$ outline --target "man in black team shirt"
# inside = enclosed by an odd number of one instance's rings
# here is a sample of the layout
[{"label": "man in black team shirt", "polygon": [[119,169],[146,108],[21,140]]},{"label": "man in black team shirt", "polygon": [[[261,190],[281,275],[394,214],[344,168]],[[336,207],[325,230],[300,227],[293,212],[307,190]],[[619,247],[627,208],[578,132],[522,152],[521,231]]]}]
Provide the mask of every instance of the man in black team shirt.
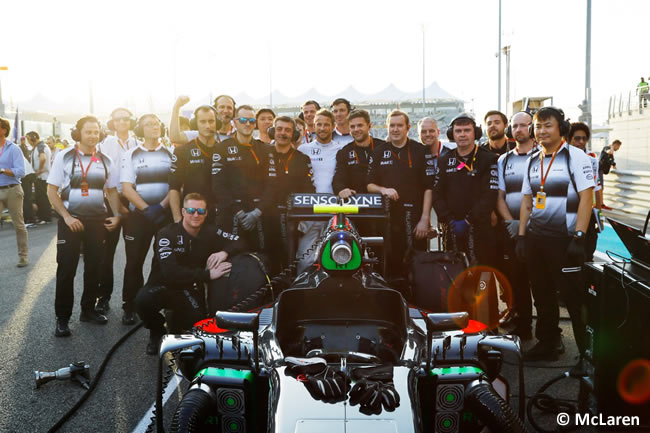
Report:
[{"label": "man in black team shirt", "polygon": [[583,151],[566,143],[563,138],[570,132],[570,123],[565,119],[563,111],[552,107],[543,107],[534,114],[533,121],[535,137],[540,146],[540,152],[529,158],[522,186],[523,199],[521,203],[519,231],[516,248],[517,257],[527,265],[537,312],[536,336],[539,341],[533,348],[524,353],[524,360],[557,360],[560,354],[564,352],[559,325],[558,289],[566,304],[579,352],[582,357],[587,347],[587,337],[581,315],[580,292],[584,286],[578,282],[585,259],[585,234],[590,219],[595,182],[591,160]]},{"label": "man in black team shirt", "polygon": [[154,261],[147,284],[138,293],[135,301],[138,314],[143,320],[145,328],[150,329],[150,336],[146,351],[150,356],[157,353],[162,335],[166,333],[165,318],[158,312],[163,308],[172,310],[173,319],[168,321],[169,331],[177,333],[189,330],[193,324],[205,317],[204,298],[204,284],[221,277],[230,272],[232,265],[227,259],[243,250],[238,237],[205,222],[208,212],[206,200],[199,194],[191,193],[185,196],[181,221],[167,225],[156,234],[155,243]]},{"label": "man in black team shirt", "polygon": [[[212,189],[215,196],[217,207],[224,215],[221,226],[243,237],[252,251],[264,251],[264,235],[262,229],[262,212],[260,203],[269,146],[253,137],[256,123],[255,111],[250,105],[240,105],[235,112],[235,122],[236,132],[234,136],[218,145],[225,158],[223,173],[216,173],[213,177]],[[228,225],[227,220],[231,221],[232,229]]]},{"label": "man in black team shirt", "polygon": [[156,114],[145,114],[139,118],[134,131],[144,142],[127,151],[122,158],[120,177],[123,195],[129,202],[129,214],[123,225],[126,256],[126,265],[124,271],[123,294],[123,312],[122,323],[126,325],[136,324],[134,300],[137,292],[143,285],[143,265],[151,245],[151,241],[157,231],[171,221],[168,194],[169,187],[168,180],[171,161],[171,151],[159,141],[164,132],[164,126]]},{"label": "man in black team shirt", "polygon": [[[234,99],[228,95],[220,95],[215,98],[213,107],[217,114],[218,126],[215,130],[215,139],[217,143],[225,140],[231,137],[235,131],[232,124],[233,117],[236,105]],[[182,131],[180,123],[180,108],[189,102],[189,97],[181,94],[177,99],[173,108],[170,122],[169,135],[172,142],[178,144],[184,144],[192,141],[199,136],[197,129]]]},{"label": "man in black team shirt", "polygon": [[288,252],[285,215],[288,196],[293,193],[310,193],[315,191],[311,179],[311,162],[310,158],[292,147],[293,139],[297,137],[295,123],[293,119],[287,116],[280,116],[275,119],[270,134],[274,140],[274,147],[269,147],[267,154],[268,163],[267,168],[267,176],[264,180],[264,193],[262,197],[261,207],[263,211],[264,230],[265,234],[267,255],[271,263],[271,270],[274,275],[288,266]]},{"label": "man in black team shirt", "polygon": [[[95,310],[95,304],[106,237],[106,232],[118,229],[120,222],[120,201],[117,189],[119,178],[110,158],[97,149],[97,145],[102,135],[99,122],[94,116],[87,116],[78,120],[72,134],[73,139],[79,143],[64,150],[57,154],[48,177],[48,198],[60,217],[58,221],[56,291],[55,303],[56,323],[55,336],[60,337],[70,336],[69,321],[73,309],[74,281],[82,244],[84,257],[84,287],[81,302],[80,321],[102,324],[107,324],[107,318]],[[104,198],[105,189],[114,216],[109,217]]]},{"label": "man in black team shirt", "polygon": [[490,215],[495,209],[498,188],[497,161],[496,155],[474,143],[481,135],[481,130],[469,114],[462,113],[452,120],[447,133],[449,140],[457,142],[457,148],[448,152],[440,159],[433,189],[433,205],[443,229],[443,242],[445,251],[461,251],[466,253],[471,264],[485,264],[490,263],[491,247],[485,234],[490,225]]},{"label": "man in black team shirt", "polygon": [[507,117],[502,112],[495,110],[491,110],[486,113],[484,120],[487,130],[488,142],[482,146],[496,154],[497,158],[501,155],[514,148],[514,143],[511,143],[505,133],[508,123]]},{"label": "man in black team shirt", "polygon": [[[222,175],[224,156],[218,152],[215,136],[218,124],[217,114],[214,107],[206,105],[197,108],[194,113],[198,137],[187,143],[177,146],[174,150],[169,178],[169,203],[174,221],[178,222],[182,219],[181,206],[182,200],[185,195],[194,192],[200,193],[209,201],[207,205],[211,212],[208,218],[212,222],[215,218],[215,202],[212,191],[212,177]],[[179,103],[184,103],[183,99]]]},{"label": "man in black team shirt", "polygon": [[332,184],[333,192],[340,197],[345,199],[354,194],[360,194],[367,193],[369,160],[375,148],[385,143],[383,140],[375,139],[368,134],[372,126],[369,113],[365,110],[356,110],[351,112],[348,118],[348,124],[350,133],[354,140],[346,145],[336,153],[336,168]]},{"label": "man in black team shirt", "polygon": [[425,153],[425,147],[407,137],[410,126],[408,115],[395,109],[388,115],[387,124],[389,132],[389,141],[375,148],[371,157],[367,189],[369,193],[379,193],[391,200],[391,243],[388,258],[388,270],[389,278],[405,278],[407,269],[403,260],[408,249],[426,251],[426,239],[430,228],[431,188],[432,178],[427,175]]}]

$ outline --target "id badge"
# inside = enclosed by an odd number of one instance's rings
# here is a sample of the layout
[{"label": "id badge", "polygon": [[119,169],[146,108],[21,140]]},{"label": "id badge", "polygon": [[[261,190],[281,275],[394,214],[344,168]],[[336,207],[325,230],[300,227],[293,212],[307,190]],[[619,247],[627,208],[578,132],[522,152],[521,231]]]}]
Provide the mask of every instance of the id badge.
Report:
[{"label": "id badge", "polygon": [[89,194],[89,186],[87,182],[83,181],[80,185],[81,195],[83,197],[87,197]]},{"label": "id badge", "polygon": [[535,203],[535,207],[538,209],[544,209],[545,207],[546,197],[546,193],[541,191],[540,191],[536,193]]}]

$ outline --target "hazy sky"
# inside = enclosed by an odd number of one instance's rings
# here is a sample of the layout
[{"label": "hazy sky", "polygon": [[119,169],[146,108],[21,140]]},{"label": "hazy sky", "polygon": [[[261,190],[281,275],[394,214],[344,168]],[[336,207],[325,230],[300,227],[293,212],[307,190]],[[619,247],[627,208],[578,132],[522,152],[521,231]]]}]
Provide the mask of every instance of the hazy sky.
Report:
[{"label": "hazy sky", "polygon": [[[422,24],[425,28],[426,58],[426,85],[436,80],[443,89],[463,99],[480,115],[497,104],[498,0],[454,1],[375,0],[371,1],[158,1],[49,1],[25,0],[3,2],[1,65],[9,66],[9,71],[0,71],[4,101],[20,102],[40,93],[52,99],[88,99],[88,81],[92,79],[97,110],[130,101],[144,108],[150,93],[156,101],[172,105],[176,69],[176,91],[197,97],[209,94],[246,92],[257,98],[269,93],[269,67],[271,63],[273,88],[287,95],[297,95],[312,87],[325,94],[334,94],[352,85],[362,92],[377,92],[391,83],[406,91],[418,91],[422,84]],[[503,0],[503,45],[511,44],[511,100],[526,96],[555,96],[555,103],[576,120],[584,93],[586,0]],[[605,118],[609,95],[634,88],[641,76],[650,77],[650,53],[648,49],[648,1],[592,0],[592,85],[596,122]],[[503,97],[505,102],[505,58],[503,65]]]}]

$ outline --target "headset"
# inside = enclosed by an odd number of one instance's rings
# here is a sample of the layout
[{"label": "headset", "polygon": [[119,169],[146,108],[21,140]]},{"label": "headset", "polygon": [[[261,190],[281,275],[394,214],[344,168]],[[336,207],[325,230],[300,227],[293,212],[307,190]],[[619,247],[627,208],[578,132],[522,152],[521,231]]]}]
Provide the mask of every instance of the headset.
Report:
[{"label": "headset", "polygon": [[101,126],[101,124],[97,118],[93,116],[85,116],[80,119],[76,122],[75,126],[71,131],[71,138],[76,142],[81,142],[81,130],[83,126],[86,122],[96,122],[99,126],[100,131],[99,138],[98,142],[102,142],[106,137],[105,133]]},{"label": "headset", "polygon": [[[532,115],[530,112],[526,111],[519,111],[512,116],[506,129],[505,130],[505,134],[507,138],[513,140],[514,136],[512,130],[512,125],[511,127],[512,120],[515,116],[517,114],[521,113],[525,113],[531,116],[531,126],[532,124]],[[533,133],[531,129],[529,127],[529,134],[531,139],[535,138]]]},{"label": "headset", "polygon": [[[562,109],[557,108],[552,106],[547,106],[541,108],[535,112],[535,115],[543,110],[547,110],[556,113],[556,117],[559,122],[559,132],[562,137],[566,137],[570,131],[571,123],[569,119],[565,119],[565,115]],[[534,138],[534,126],[532,122],[529,126],[529,130],[530,136]]]},{"label": "headset", "polygon": [[[293,126],[293,131],[292,140],[291,138],[292,143],[297,141],[301,136],[300,132],[299,132],[295,123],[294,121]],[[270,138],[273,140],[275,139],[275,127],[273,126],[269,128],[268,128],[267,132]]]},{"label": "headset", "polygon": [[107,126],[109,130],[114,131],[116,130],[114,126],[114,121],[113,117],[117,111],[126,111],[129,115],[130,124],[129,126],[129,130],[133,130],[136,126],[136,120],[132,112],[126,108],[118,107],[112,111],[110,115],[111,119],[107,122]]},{"label": "headset", "polygon": [[210,105],[201,105],[195,109],[192,120],[190,118],[190,130],[198,130],[197,119],[197,112],[205,110],[210,110],[214,113],[216,122],[215,128],[215,132],[221,129],[223,125],[222,121],[219,119],[217,110],[214,106]]},{"label": "headset", "polygon": [[144,126],[142,123],[143,119],[148,118],[154,118],[160,123],[161,131],[161,138],[165,136],[165,126],[163,122],[159,119],[157,115],[153,114],[146,114],[139,117],[136,123],[134,130],[134,135],[140,138],[144,138],[144,132],[143,130]]},{"label": "headset", "polygon": [[480,126],[476,124],[475,118],[467,113],[461,113],[454,117],[451,122],[448,128],[446,133],[448,138],[450,142],[455,142],[453,135],[453,127],[455,122],[463,119],[471,121],[474,125],[474,136],[475,134],[474,140],[479,140],[482,135],[482,130]]}]

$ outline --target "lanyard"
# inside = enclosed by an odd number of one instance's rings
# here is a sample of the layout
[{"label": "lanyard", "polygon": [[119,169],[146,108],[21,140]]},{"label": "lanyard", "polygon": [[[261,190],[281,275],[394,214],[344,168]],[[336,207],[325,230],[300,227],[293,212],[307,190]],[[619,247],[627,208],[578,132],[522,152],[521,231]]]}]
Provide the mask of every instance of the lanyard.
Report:
[{"label": "lanyard", "polygon": [[[116,136],[118,143],[122,149],[123,150],[128,150],[130,149],[129,142],[129,138],[127,138],[125,142],[121,142],[123,141],[118,137],[117,138]],[[126,144],[126,149],[125,147]]]},{"label": "lanyard", "polygon": [[[360,162],[357,151],[357,147],[361,147],[354,144],[353,143],[354,149],[354,153],[357,164],[360,165]],[[374,141],[371,136],[370,138],[369,136],[370,142],[370,146],[371,150],[374,150]],[[410,152],[409,155],[410,157]]]},{"label": "lanyard", "polygon": [[259,165],[260,163],[259,159],[255,152],[253,148],[253,145],[249,143],[243,144],[245,143],[240,143],[241,146],[247,147],[253,156],[256,162],[256,165]]},{"label": "lanyard", "polygon": [[207,158],[209,159],[212,157],[206,153],[203,149],[198,140],[198,138],[194,140],[195,144],[203,155]]},{"label": "lanyard", "polygon": [[540,189],[543,193],[544,189],[544,186],[547,178],[550,172],[551,167],[558,152],[562,147],[564,143],[562,143],[562,145],[552,154],[552,158],[547,169],[546,174],[544,174],[544,168],[543,164],[544,158],[544,153],[543,149],[540,153],[541,176],[541,184]]},{"label": "lanyard", "polygon": [[[410,151],[410,143],[407,141],[406,145],[408,154],[408,158],[409,168],[412,168],[412,161]],[[391,148],[391,152],[393,156],[399,160],[401,160],[401,159],[398,153],[397,155]]]},{"label": "lanyard", "polygon": [[457,170],[462,170],[462,168],[466,168],[471,174],[474,170],[474,166],[476,161],[476,156],[478,148],[475,144],[475,148],[473,154],[471,165],[468,164],[464,162],[462,162],[458,165]]},{"label": "lanyard", "polygon": [[82,177],[82,183],[86,182],[87,175],[92,164],[94,162],[97,160],[95,151],[92,153],[90,161],[88,165],[84,171],[84,169],[81,156],[79,151],[78,146],[75,146],[76,154],[77,155],[81,171]]},{"label": "lanyard", "polygon": [[295,149],[293,149],[290,153],[286,161],[283,162],[284,170],[285,174],[289,174],[288,173],[289,164],[295,152]]}]

